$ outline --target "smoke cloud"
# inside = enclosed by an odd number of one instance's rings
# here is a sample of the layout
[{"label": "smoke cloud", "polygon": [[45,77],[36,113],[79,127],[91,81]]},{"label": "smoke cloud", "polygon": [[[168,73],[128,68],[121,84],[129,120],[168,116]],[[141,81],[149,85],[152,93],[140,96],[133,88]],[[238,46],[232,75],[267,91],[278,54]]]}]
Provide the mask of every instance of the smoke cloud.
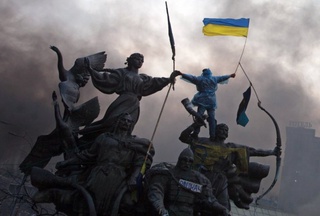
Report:
[{"label": "smoke cloud", "polygon": [[[55,125],[51,100],[51,92],[58,89],[57,57],[55,53],[49,49],[50,45],[55,45],[61,50],[66,68],[71,68],[76,58],[102,51],[108,53],[107,67],[112,68],[124,67],[125,58],[134,52],[144,53],[145,62],[140,72],[159,77],[168,77],[173,69],[164,1],[137,0],[133,1],[115,0],[98,0],[94,3],[83,0],[29,1],[5,0],[0,9],[0,44],[1,52],[0,83],[1,133],[0,160],[3,165],[9,164],[17,167],[30,150],[37,137],[51,132]],[[320,63],[317,59],[320,53],[319,31],[320,9],[319,3],[313,0],[284,2],[264,1],[247,1],[245,5],[241,1],[183,0],[168,1],[171,22],[176,44],[176,56],[175,69],[187,73],[200,74],[203,68],[210,68],[216,76],[235,72],[244,44],[247,43],[241,62],[263,105],[276,119],[282,132],[283,143],[285,143],[285,128],[290,121],[299,121],[310,122],[318,132],[320,127],[318,89],[319,78],[317,71],[320,67]],[[220,85],[217,94],[218,99],[217,120],[228,124],[230,128],[228,141],[264,149],[273,149],[275,145],[275,134],[274,127],[268,116],[257,107],[258,98],[253,93],[247,112],[250,121],[246,127],[235,125],[236,113],[244,91],[248,88],[249,82],[239,67],[236,78],[229,81],[228,85]],[[193,122],[179,101],[187,97],[191,99],[196,91],[195,86],[178,79],[175,87],[176,91],[171,91],[158,126],[154,140],[156,152],[155,162],[176,162],[178,155],[185,145],[178,140],[181,131]],[[201,33],[203,17],[238,18],[245,17],[250,19],[249,35],[247,39],[238,37],[206,37]],[[158,117],[168,88],[141,100],[141,117],[133,133],[141,137],[151,138]],[[87,86],[81,89],[81,97],[79,103],[86,101],[95,96],[99,97],[101,109],[100,119],[109,105],[116,96],[103,94],[94,88],[90,80]],[[266,159],[257,159],[274,167],[274,157]],[[272,179],[273,167],[270,176],[263,184],[266,188]],[[208,130],[202,130],[201,135],[208,136]]]}]

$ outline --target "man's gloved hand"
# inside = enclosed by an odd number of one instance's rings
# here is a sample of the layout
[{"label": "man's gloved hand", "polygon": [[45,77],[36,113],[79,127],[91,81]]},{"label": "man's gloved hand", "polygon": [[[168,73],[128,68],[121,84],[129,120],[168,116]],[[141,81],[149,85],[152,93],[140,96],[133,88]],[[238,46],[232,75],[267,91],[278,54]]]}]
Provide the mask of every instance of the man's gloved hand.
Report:
[{"label": "man's gloved hand", "polygon": [[236,74],[237,73],[232,73],[234,74],[230,74],[231,79],[232,78],[235,78]]}]

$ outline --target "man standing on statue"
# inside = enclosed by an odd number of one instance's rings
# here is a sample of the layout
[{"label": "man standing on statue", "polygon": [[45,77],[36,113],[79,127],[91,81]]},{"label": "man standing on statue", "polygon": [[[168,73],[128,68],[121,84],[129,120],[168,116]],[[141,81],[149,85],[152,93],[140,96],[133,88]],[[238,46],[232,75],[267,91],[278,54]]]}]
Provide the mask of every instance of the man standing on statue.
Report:
[{"label": "man standing on statue", "polygon": [[[179,72],[183,79],[197,86],[196,87],[198,92],[194,96],[192,100],[192,104],[198,107],[197,111],[202,117],[207,110],[208,118],[210,139],[213,141],[215,137],[215,126],[216,128],[215,110],[217,109],[216,92],[218,88],[218,84],[226,83],[229,78],[233,78],[237,75],[234,73],[229,75],[219,76],[213,76],[211,70],[208,68],[204,68],[202,72],[201,76],[196,76]],[[193,135],[196,139],[200,131],[200,126],[194,130]]]}]

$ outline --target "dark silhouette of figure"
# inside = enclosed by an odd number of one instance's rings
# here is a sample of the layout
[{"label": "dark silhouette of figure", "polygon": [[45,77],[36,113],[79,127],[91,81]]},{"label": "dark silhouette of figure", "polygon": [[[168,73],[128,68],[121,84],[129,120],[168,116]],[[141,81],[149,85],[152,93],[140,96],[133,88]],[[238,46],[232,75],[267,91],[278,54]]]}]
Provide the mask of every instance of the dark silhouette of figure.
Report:
[{"label": "dark silhouette of figure", "polygon": [[89,126],[83,129],[80,133],[86,135],[86,134],[95,133],[99,134],[102,131],[106,131],[113,124],[116,117],[121,113],[129,113],[133,119],[133,126],[137,123],[140,113],[140,101],[142,97],[151,95],[161,90],[170,83],[174,83],[176,74],[174,71],[169,78],[161,77],[156,77],[154,78],[145,74],[139,74],[139,70],[142,66],[144,61],[143,55],[139,53],[133,53],[127,59],[127,68],[111,69],[106,69],[104,73],[100,73],[92,68],[90,59],[88,59],[88,69],[91,75],[93,85],[100,91],[106,94],[111,94],[115,93],[119,95],[110,105],[102,119],[93,123]]},{"label": "dark silhouette of figure", "polygon": [[[140,138],[131,134],[131,129],[133,121],[130,114],[125,113],[117,117],[117,121],[113,128],[113,131],[104,133],[98,136],[91,147],[76,154],[73,158],[57,163],[56,169],[64,169],[69,166],[79,166],[84,167],[83,172],[76,176],[77,184],[81,185],[92,197],[95,208],[98,215],[117,215],[123,211],[134,211],[135,200],[131,199],[130,193],[136,189],[138,185],[137,179],[140,174],[141,168],[145,161],[147,169],[150,167],[154,153],[153,147],[148,153],[148,145],[152,145],[148,139]],[[55,185],[62,186],[76,178],[72,175],[67,178],[55,177],[53,179],[46,181],[39,177],[40,170],[33,169],[35,175],[31,174],[31,181],[34,186],[39,188],[39,192],[33,197],[34,201],[39,203],[46,202],[52,202],[56,205],[58,210],[65,212],[73,210],[73,215],[88,214],[88,208],[83,197],[78,191],[58,187]],[[50,182],[55,182],[55,184],[50,184]]]},{"label": "dark silhouette of figure", "polygon": [[[80,97],[80,88],[85,86],[90,78],[90,74],[85,63],[85,59],[89,59],[91,63],[91,67],[98,71],[102,71],[104,67],[107,56],[105,52],[101,52],[84,57],[77,58],[73,66],[68,71],[64,68],[62,55],[59,49],[54,46],[49,47],[57,53],[58,59],[58,69],[60,82],[59,85],[60,94],[64,105],[64,112],[63,119],[71,125],[73,129],[77,131],[79,126],[85,126],[90,123],[98,116],[99,112],[99,108],[98,101],[97,97],[96,97],[90,101],[79,106],[75,106]],[[79,125],[79,121],[84,121]],[[69,120],[71,116],[72,120]]]},{"label": "dark silhouette of figure", "polygon": [[165,163],[158,164],[151,168],[146,174],[147,194],[149,200],[153,208],[158,215],[164,216],[168,215],[173,216],[188,216],[193,215],[201,209],[206,209],[212,213],[227,216],[229,211],[228,209],[221,205],[213,195],[210,181],[198,171],[192,170],[192,165],[194,158],[193,152],[190,148],[186,148],[180,153],[176,167],[175,166]]},{"label": "dark silhouette of figure", "polygon": [[[189,144],[195,155],[193,169],[198,170],[206,176],[211,182],[214,194],[220,203],[230,210],[230,203],[229,199],[232,199],[236,205],[240,208],[248,209],[250,204],[253,200],[250,193],[257,193],[260,186],[261,179],[267,176],[269,171],[269,167],[258,163],[249,162],[249,158],[253,156],[267,156],[281,154],[281,152],[276,148],[273,150],[261,150],[246,146],[233,143],[225,143],[229,129],[226,124],[218,124],[216,130],[216,137],[214,141],[209,138],[203,137],[195,138],[191,135],[196,128],[202,126],[197,123],[193,123],[181,133],[179,139],[184,143]],[[241,181],[247,183],[248,188],[244,188]],[[202,215],[211,215],[209,214],[203,213]]]},{"label": "dark silhouette of figure", "polygon": [[[58,68],[60,81],[59,86],[60,93],[64,107],[63,121],[67,123],[72,128],[72,132],[75,138],[77,139],[79,127],[82,126],[89,125],[99,114],[100,109],[99,106],[98,98],[96,97],[80,105],[77,105],[80,95],[80,87],[84,87],[88,81],[90,75],[84,63],[85,58],[91,59],[93,67],[99,70],[103,69],[106,59],[106,55],[102,52],[85,57],[77,58],[74,65],[70,70],[66,70],[63,65],[63,58],[61,53],[57,47],[51,46],[50,48],[56,52],[58,57]],[[22,172],[28,176],[33,166],[44,168],[48,163],[52,157],[60,155],[63,153],[66,159],[73,154],[72,151],[77,152],[77,146],[66,146],[61,139],[57,128],[50,133],[51,134],[39,136],[31,151],[19,166]]]}]

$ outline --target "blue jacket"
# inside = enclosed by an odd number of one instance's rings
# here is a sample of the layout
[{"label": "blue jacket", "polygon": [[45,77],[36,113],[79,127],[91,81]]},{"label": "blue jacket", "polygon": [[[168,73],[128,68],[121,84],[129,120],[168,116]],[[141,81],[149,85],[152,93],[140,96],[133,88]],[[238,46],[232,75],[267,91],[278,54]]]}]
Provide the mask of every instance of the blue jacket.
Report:
[{"label": "blue jacket", "polygon": [[191,101],[193,105],[198,106],[202,106],[206,108],[207,109],[215,109],[217,108],[217,104],[215,92],[217,91],[218,87],[218,83],[220,83],[229,79],[231,75],[217,76],[212,76],[211,72],[209,73],[204,73],[200,76],[196,76],[189,74],[184,74],[182,75],[182,79],[184,79],[196,85],[196,86],[198,93],[196,93]]}]

